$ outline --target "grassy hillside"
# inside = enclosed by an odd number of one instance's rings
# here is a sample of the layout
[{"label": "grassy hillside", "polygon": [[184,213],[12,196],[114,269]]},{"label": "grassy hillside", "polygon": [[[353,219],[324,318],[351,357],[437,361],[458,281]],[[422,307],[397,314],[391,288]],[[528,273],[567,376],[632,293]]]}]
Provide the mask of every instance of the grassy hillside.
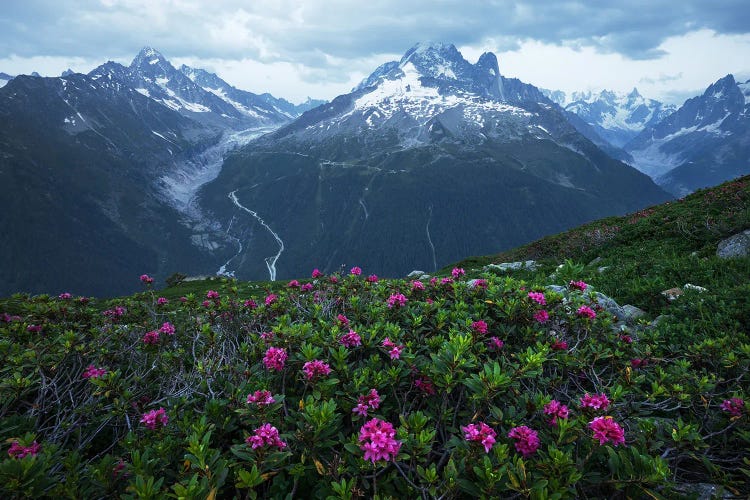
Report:
[{"label": "grassy hillside", "polygon": [[[715,245],[725,236],[750,227],[750,180],[745,178],[630,216],[606,219],[499,255],[468,259],[431,280],[376,280],[354,270],[281,283],[241,283],[225,280],[190,282],[159,291],[144,283],[144,292],[112,301],[18,295],[0,302],[0,452],[0,491],[15,497],[232,498],[525,498],[683,498],[704,491],[741,496],[750,495],[750,417],[746,403],[750,365],[750,258],[719,260]],[[611,316],[599,291],[645,310],[644,318],[622,322]],[[484,268],[488,263],[536,259],[539,269],[508,272]],[[681,286],[684,294],[670,303],[660,291]],[[706,288],[703,292],[683,286],[688,283]]]}]

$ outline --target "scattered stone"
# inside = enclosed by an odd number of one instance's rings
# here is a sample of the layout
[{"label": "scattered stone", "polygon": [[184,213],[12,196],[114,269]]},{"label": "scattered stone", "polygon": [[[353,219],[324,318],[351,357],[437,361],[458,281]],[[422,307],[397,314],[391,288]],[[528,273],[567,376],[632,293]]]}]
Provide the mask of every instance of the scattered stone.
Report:
[{"label": "scattered stone", "polygon": [[492,270],[503,271],[514,270],[527,269],[533,271],[538,268],[538,264],[533,260],[529,260],[525,261],[511,262],[496,264],[490,264],[484,267],[485,270]]},{"label": "scattered stone", "polygon": [[635,322],[646,315],[646,312],[639,308],[630,304],[622,305],[622,309],[625,315],[625,321],[631,323]]},{"label": "scattered stone", "polygon": [[717,250],[717,256],[724,259],[750,256],[750,229],[734,235],[719,242]]},{"label": "scattered stone", "polygon": [[618,320],[622,321],[626,321],[627,316],[623,308],[617,304],[615,300],[599,292],[595,292],[595,295],[597,304],[613,315]]},{"label": "scattered stone", "polygon": [[426,274],[424,271],[418,270],[414,270],[407,275],[408,278],[412,278],[419,277]]},{"label": "scattered stone", "polygon": [[707,290],[706,288],[688,283],[683,286],[683,289],[688,290],[693,290],[700,293],[706,292]]},{"label": "scattered stone", "polygon": [[679,297],[684,293],[682,289],[675,287],[676,288],[671,288],[663,291],[662,290],[661,295],[665,296],[670,302],[675,300]]}]

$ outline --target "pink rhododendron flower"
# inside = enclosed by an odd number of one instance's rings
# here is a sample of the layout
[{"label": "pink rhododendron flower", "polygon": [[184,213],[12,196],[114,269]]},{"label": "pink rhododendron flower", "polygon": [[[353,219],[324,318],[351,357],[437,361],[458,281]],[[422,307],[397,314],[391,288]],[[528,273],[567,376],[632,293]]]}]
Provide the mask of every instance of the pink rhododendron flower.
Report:
[{"label": "pink rhododendron flower", "polygon": [[316,268],[312,271],[311,276],[314,280],[323,276],[323,273]]},{"label": "pink rhododendron flower", "polygon": [[600,446],[609,442],[614,446],[625,445],[624,431],[620,425],[609,416],[601,416],[596,418],[587,425],[593,432],[593,438],[599,441]]},{"label": "pink rhododendron flower", "polygon": [[186,303],[188,301],[187,297],[183,296],[182,295],[179,299],[180,302],[182,303]]},{"label": "pink rhododendron flower", "polygon": [[369,460],[374,463],[380,460],[394,460],[398,453],[402,444],[401,442],[395,439],[396,431],[391,423],[374,418],[367,422],[361,427],[359,437],[360,448],[364,453],[364,460]]},{"label": "pink rhododendron flower", "polygon": [[367,281],[371,283],[377,283],[379,280],[378,276],[374,274],[367,276]]},{"label": "pink rhododendron flower", "polygon": [[269,370],[281,371],[284,367],[285,362],[288,356],[285,349],[281,348],[274,347],[270,347],[265,354],[263,361],[265,367]]},{"label": "pink rhododendron flower", "polygon": [[430,280],[430,285],[434,287],[435,286],[436,286],[438,282],[438,278],[436,277],[432,277]]},{"label": "pink rhododendron flower", "polygon": [[290,288],[299,288],[300,286],[300,284],[298,280],[291,280],[288,284],[287,286]]},{"label": "pink rhododendron flower", "polygon": [[8,455],[12,458],[19,459],[29,456],[36,457],[41,450],[41,445],[34,440],[31,445],[27,447],[22,446],[16,439],[11,445],[8,451]]},{"label": "pink rhododendron flower", "polygon": [[412,282],[411,280],[411,287],[413,291],[420,290],[424,290],[425,288],[424,283],[421,283],[423,282],[417,280],[413,280]]},{"label": "pink rhododendron flower", "polygon": [[646,359],[635,358],[631,360],[631,367],[635,369],[643,368],[647,366],[650,360]]},{"label": "pink rhododendron flower", "polygon": [[326,376],[330,374],[331,370],[330,366],[326,363],[322,361],[318,360],[315,360],[304,363],[303,370],[308,381],[322,376]]},{"label": "pink rhododendron flower", "polygon": [[388,300],[388,308],[392,308],[395,306],[401,307],[405,305],[408,299],[401,293],[391,294]]},{"label": "pink rhododendron flower", "polygon": [[83,373],[82,377],[86,379],[93,379],[101,377],[107,374],[107,370],[102,368],[97,368],[92,364],[90,364]]},{"label": "pink rhododendron flower", "polygon": [[359,396],[358,403],[352,411],[362,417],[366,417],[369,409],[377,409],[380,404],[380,399],[379,395],[375,389],[371,389],[369,393],[363,396]]},{"label": "pink rhododendron flower", "polygon": [[206,298],[212,300],[218,299],[219,298],[219,294],[217,291],[213,290],[209,290],[206,294]]},{"label": "pink rhododendron flower", "polygon": [[270,306],[277,301],[277,297],[278,298],[276,294],[269,294],[265,299],[265,304],[266,306]]},{"label": "pink rhododendron flower", "polygon": [[175,331],[175,329],[174,325],[169,322],[164,322],[160,328],[159,332],[169,335],[174,335]]},{"label": "pink rhododendron flower", "polygon": [[35,325],[31,324],[33,325],[28,325],[26,329],[29,332],[34,333],[38,333],[42,331],[42,326],[40,325]]},{"label": "pink rhododendron flower", "polygon": [[346,347],[355,347],[361,345],[361,338],[356,331],[350,329],[349,332],[343,335],[340,340],[340,343]]},{"label": "pink rhododendron flower", "polygon": [[126,313],[126,309],[121,306],[117,306],[112,309],[107,310],[103,311],[103,315],[109,318],[113,319],[117,319],[121,317]]},{"label": "pink rhododendron flower", "polygon": [[274,337],[274,333],[272,332],[263,332],[260,334],[260,338],[265,341],[269,341],[273,339]]},{"label": "pink rhododendron flower", "polygon": [[361,275],[362,271],[361,267],[355,266],[351,268],[350,273],[352,275],[357,276]]},{"label": "pink rhododendron flower", "polygon": [[608,398],[604,393],[591,395],[587,393],[580,400],[580,406],[584,408],[592,408],[598,410],[606,410],[610,404],[610,400]]},{"label": "pink rhododendron flower", "polygon": [[159,341],[160,335],[159,337],[159,332],[155,330],[154,330],[147,332],[144,336],[142,340],[145,344],[154,345],[158,343]]},{"label": "pink rhododendron flower", "polygon": [[155,430],[158,425],[167,426],[169,418],[164,408],[160,408],[157,410],[152,410],[142,415],[140,422],[144,424],[147,428],[151,430]]},{"label": "pink rhododendron flower", "polygon": [[462,268],[453,268],[451,272],[452,275],[454,279],[457,279],[466,274],[464,269]]},{"label": "pink rhododendron flower", "polygon": [[486,334],[488,330],[488,326],[486,322],[482,320],[480,320],[472,322],[471,326],[474,331],[475,332],[481,334]]},{"label": "pink rhododendron flower", "polygon": [[72,298],[72,294],[71,294],[67,292],[63,292],[65,293],[61,293],[58,297],[62,300],[68,300]]},{"label": "pink rhododendron flower", "polygon": [[389,355],[391,359],[399,359],[402,351],[404,347],[403,345],[397,345],[387,338],[382,342],[383,347],[389,350]]},{"label": "pink rhododendron flower", "polygon": [[258,390],[253,393],[248,395],[247,399],[247,403],[249,404],[253,403],[259,406],[269,405],[275,402],[275,400],[272,396],[271,392],[266,390]]},{"label": "pink rhododendron flower", "polygon": [[543,292],[528,292],[528,297],[532,300],[536,302],[541,305],[546,305],[546,298]]},{"label": "pink rhododendron flower", "polygon": [[538,437],[538,433],[526,426],[520,426],[514,428],[509,431],[508,436],[509,437],[516,440],[514,445],[516,450],[523,456],[527,458],[534,454],[540,445],[540,441]]},{"label": "pink rhododendron flower", "polygon": [[562,340],[556,340],[550,345],[551,349],[556,350],[566,350],[568,349],[568,345],[566,341]]},{"label": "pink rhododendron flower", "polygon": [[549,313],[545,310],[542,309],[537,311],[533,314],[533,318],[539,323],[543,324],[547,322],[549,319]]},{"label": "pink rhododendron flower", "polygon": [[202,303],[202,306],[205,308],[210,308],[213,304],[212,302],[208,300],[204,300]]},{"label": "pink rhododendron flower", "polygon": [[436,391],[434,385],[430,379],[425,376],[417,378],[414,382],[415,387],[419,389],[423,394],[428,395],[432,395],[436,394]]},{"label": "pink rhododendron flower", "polygon": [[588,285],[585,282],[581,281],[572,281],[572,279],[569,283],[569,288],[579,290],[583,292],[587,289]]},{"label": "pink rhododendron flower", "polygon": [[156,302],[159,306],[168,304],[169,300],[164,297],[159,297]]},{"label": "pink rhododendron flower", "polygon": [[341,326],[349,327],[349,320],[346,316],[342,314],[338,314],[337,316],[337,320]]},{"label": "pink rhododendron flower", "polygon": [[488,349],[493,350],[499,350],[503,348],[504,344],[503,340],[502,340],[495,336],[494,336],[492,337],[491,337],[488,343]]},{"label": "pink rhododendron flower", "polygon": [[567,419],[569,416],[569,410],[567,406],[562,404],[556,400],[552,400],[544,406],[544,414],[552,416],[549,422],[552,426],[557,426],[557,419]]},{"label": "pink rhododendron flower", "polygon": [[337,284],[338,282],[339,281],[337,276],[333,275],[329,278],[330,283]]},{"label": "pink rhododendron flower", "polygon": [[626,334],[624,336],[623,334],[620,338],[624,343],[629,344],[633,342],[633,340],[631,336]]},{"label": "pink rhododendron flower", "polygon": [[144,274],[140,276],[140,281],[145,284],[149,284],[153,283],[154,279],[148,275],[146,274]]},{"label": "pink rhododendron flower", "polygon": [[488,284],[487,280],[483,279],[476,279],[474,280],[473,281],[473,288],[478,289],[486,289],[488,288]]},{"label": "pink rhododendron flower", "polygon": [[309,291],[313,290],[314,286],[312,283],[306,283],[301,286],[301,291],[304,292],[309,292]]},{"label": "pink rhododendron flower", "polygon": [[728,400],[724,400],[720,407],[724,411],[735,417],[741,416],[744,409],[745,403],[742,398],[735,397]]},{"label": "pink rhododendron flower", "polygon": [[250,299],[246,300],[243,302],[244,307],[251,309],[255,309],[257,306],[256,302],[254,300]]},{"label": "pink rhododendron flower", "polygon": [[440,283],[444,285],[452,284],[455,281],[451,278],[447,277],[440,279]]},{"label": "pink rhododendron flower", "polygon": [[583,305],[583,306],[579,307],[577,311],[578,316],[584,317],[588,317],[590,319],[594,319],[596,316],[596,312],[595,314],[594,310],[587,306]]},{"label": "pink rhododendron flower", "polygon": [[479,422],[475,424],[470,424],[466,426],[462,426],[461,429],[464,433],[464,437],[467,441],[480,443],[484,448],[486,453],[490,453],[489,452],[496,441],[497,432],[483,422]]},{"label": "pink rhododendron flower", "polygon": [[265,446],[283,449],[287,447],[287,443],[281,440],[280,438],[278,429],[269,423],[265,423],[260,427],[254,430],[254,435],[247,437],[245,441],[246,443],[251,445],[252,449],[256,449]]}]

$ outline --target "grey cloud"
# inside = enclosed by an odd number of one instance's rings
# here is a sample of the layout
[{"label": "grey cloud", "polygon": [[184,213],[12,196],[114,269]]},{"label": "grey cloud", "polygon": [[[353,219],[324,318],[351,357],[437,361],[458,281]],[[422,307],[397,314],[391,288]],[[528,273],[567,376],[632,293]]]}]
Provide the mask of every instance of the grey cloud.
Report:
[{"label": "grey cloud", "polygon": [[135,55],[142,45],[149,44],[164,52],[168,57],[235,58],[248,57],[266,62],[281,61],[321,68],[335,67],[325,55],[347,60],[387,53],[402,53],[419,40],[434,40],[451,42],[457,45],[477,45],[492,39],[503,51],[515,48],[521,40],[535,39],[543,42],[577,47],[594,46],[604,52],[617,52],[634,59],[648,59],[660,56],[659,45],[668,37],[703,28],[731,34],[750,32],[750,3],[745,0],[686,0],[679,2],[664,0],[649,0],[598,2],[564,1],[551,4],[545,0],[470,2],[440,0],[357,2],[346,0],[318,0],[263,2],[228,0],[208,2],[192,0],[181,3],[182,8],[169,7],[169,3],[132,0],[95,1],[91,0],[5,0],[0,21],[0,53],[22,56],[47,55],[118,58]]}]

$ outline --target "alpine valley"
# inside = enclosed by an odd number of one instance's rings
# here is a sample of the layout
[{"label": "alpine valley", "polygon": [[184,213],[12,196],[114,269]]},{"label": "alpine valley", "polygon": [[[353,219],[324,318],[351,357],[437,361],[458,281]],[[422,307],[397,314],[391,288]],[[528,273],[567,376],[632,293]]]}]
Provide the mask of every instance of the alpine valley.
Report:
[{"label": "alpine valley", "polygon": [[328,273],[353,264],[380,275],[402,276],[416,268],[429,272],[470,255],[494,253],[602,217],[635,211],[671,199],[670,193],[679,194],[741,174],[748,169],[747,86],[727,76],[677,110],[632,92],[624,96],[608,93],[568,96],[502,76],[494,53],[485,53],[472,65],[450,44],[431,43],[414,45],[400,60],[383,64],[349,93],[328,102],[310,100],[298,106],[269,94],[256,94],[235,88],[210,72],[185,66],[176,68],[156,50],[145,47],[128,67],[109,61],[87,74],[66,73],[58,78],[0,75],[0,181],[4,187],[0,205],[0,228],[6,236],[0,244],[0,294],[61,291],[108,296],[131,292],[139,286],[131,278],[146,272],[161,280],[173,273],[232,275],[242,279],[286,279],[307,275],[314,266]]}]

